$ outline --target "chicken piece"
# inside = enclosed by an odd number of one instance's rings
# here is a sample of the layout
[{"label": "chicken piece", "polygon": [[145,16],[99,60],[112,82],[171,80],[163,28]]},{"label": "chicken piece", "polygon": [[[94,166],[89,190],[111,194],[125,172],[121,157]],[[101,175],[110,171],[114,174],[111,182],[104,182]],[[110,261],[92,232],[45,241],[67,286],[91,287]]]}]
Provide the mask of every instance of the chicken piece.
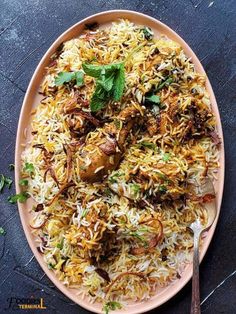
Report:
[{"label": "chicken piece", "polygon": [[88,138],[84,146],[79,150],[78,169],[79,175],[81,180],[89,182],[94,182],[102,180],[107,175],[109,171],[116,169],[125,150],[127,144],[126,139],[129,133],[132,129],[137,121],[137,118],[143,115],[143,109],[140,105],[136,104],[128,107],[121,111],[116,120],[95,131],[90,138]]}]

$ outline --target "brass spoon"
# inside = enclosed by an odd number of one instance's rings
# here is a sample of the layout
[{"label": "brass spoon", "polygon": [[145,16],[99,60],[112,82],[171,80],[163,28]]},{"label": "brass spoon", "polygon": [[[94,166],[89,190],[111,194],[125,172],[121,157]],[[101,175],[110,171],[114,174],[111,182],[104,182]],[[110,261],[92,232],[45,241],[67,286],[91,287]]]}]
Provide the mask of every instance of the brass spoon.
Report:
[{"label": "brass spoon", "polygon": [[201,186],[197,186],[198,192],[197,190],[197,195],[207,199],[203,206],[207,209],[208,219],[206,227],[203,227],[199,219],[192,223],[189,227],[192,231],[194,236],[194,243],[193,264],[192,288],[191,314],[201,314],[200,303],[199,280],[199,242],[202,232],[206,231],[210,228],[214,221],[217,213],[215,193],[214,187],[212,181],[207,177]]}]

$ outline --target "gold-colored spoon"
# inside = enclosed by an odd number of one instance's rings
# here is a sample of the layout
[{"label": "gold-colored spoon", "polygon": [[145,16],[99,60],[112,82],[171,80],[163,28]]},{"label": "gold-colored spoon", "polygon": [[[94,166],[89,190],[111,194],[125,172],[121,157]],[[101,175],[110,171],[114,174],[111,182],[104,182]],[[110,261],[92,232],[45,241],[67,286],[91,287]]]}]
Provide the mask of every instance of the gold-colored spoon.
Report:
[{"label": "gold-colored spoon", "polygon": [[217,211],[215,194],[215,190],[212,181],[207,177],[201,186],[197,186],[197,194],[203,198],[204,206],[207,211],[208,219],[207,224],[204,228],[201,223],[199,219],[192,223],[189,227],[192,231],[194,236],[194,242],[193,263],[192,289],[191,313],[192,314],[201,314],[200,304],[200,300],[199,277],[199,243],[202,232],[206,231],[210,228],[214,221],[216,216]]}]

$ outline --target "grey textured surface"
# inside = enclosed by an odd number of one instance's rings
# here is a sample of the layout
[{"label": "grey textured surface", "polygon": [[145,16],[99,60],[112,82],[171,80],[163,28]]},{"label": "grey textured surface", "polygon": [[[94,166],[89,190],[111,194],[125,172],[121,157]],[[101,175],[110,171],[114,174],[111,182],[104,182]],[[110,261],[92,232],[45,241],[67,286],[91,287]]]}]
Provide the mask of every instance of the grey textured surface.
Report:
[{"label": "grey textured surface", "polygon": [[[75,0],[66,1],[62,0],[53,1],[49,0],[0,0],[0,79],[1,84],[0,103],[0,172],[13,176],[8,169],[8,164],[13,162],[16,131],[18,118],[24,95],[31,77],[36,66],[46,50],[57,37],[70,26],[85,17],[98,12],[111,9],[127,9],[136,10],[150,15],[166,23],[176,31],[186,40],[196,53],[204,65],[214,89],[220,110],[225,138],[226,160],[226,175],[224,196],[220,218],[213,240],[200,268],[201,274],[201,300],[209,296],[203,303],[202,312],[206,314],[217,313],[236,314],[236,234],[236,205],[235,201],[236,171],[236,111],[235,107],[236,97],[235,87],[236,81],[236,62],[235,58],[236,46],[236,0],[154,0],[150,1],[100,0],[83,1]],[[0,194],[0,224],[7,232],[5,236],[0,236],[0,313],[16,313],[14,309],[9,307],[9,297],[27,298],[33,295],[37,298],[43,297],[47,308],[43,313],[89,313],[72,302],[58,291],[45,275],[34,258],[25,238],[19,218],[17,207],[7,203],[8,190],[4,194]],[[175,298],[150,313],[177,314],[189,313],[191,293],[191,286],[189,283]],[[37,311],[24,310],[24,313],[32,313]]]}]

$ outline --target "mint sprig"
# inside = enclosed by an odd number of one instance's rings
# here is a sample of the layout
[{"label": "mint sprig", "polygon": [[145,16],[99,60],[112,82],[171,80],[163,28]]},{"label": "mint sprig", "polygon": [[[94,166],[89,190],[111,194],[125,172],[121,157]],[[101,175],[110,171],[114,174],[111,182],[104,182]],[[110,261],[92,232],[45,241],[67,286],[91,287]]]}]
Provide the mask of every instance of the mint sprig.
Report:
[{"label": "mint sprig", "polygon": [[96,112],[102,109],[110,99],[111,100],[119,101],[122,97],[125,85],[125,78],[124,63],[117,63],[105,65],[96,65],[85,63],[82,66],[85,73],[90,76],[96,78],[96,85],[95,90],[91,98],[90,104],[90,108],[92,112]]}]

